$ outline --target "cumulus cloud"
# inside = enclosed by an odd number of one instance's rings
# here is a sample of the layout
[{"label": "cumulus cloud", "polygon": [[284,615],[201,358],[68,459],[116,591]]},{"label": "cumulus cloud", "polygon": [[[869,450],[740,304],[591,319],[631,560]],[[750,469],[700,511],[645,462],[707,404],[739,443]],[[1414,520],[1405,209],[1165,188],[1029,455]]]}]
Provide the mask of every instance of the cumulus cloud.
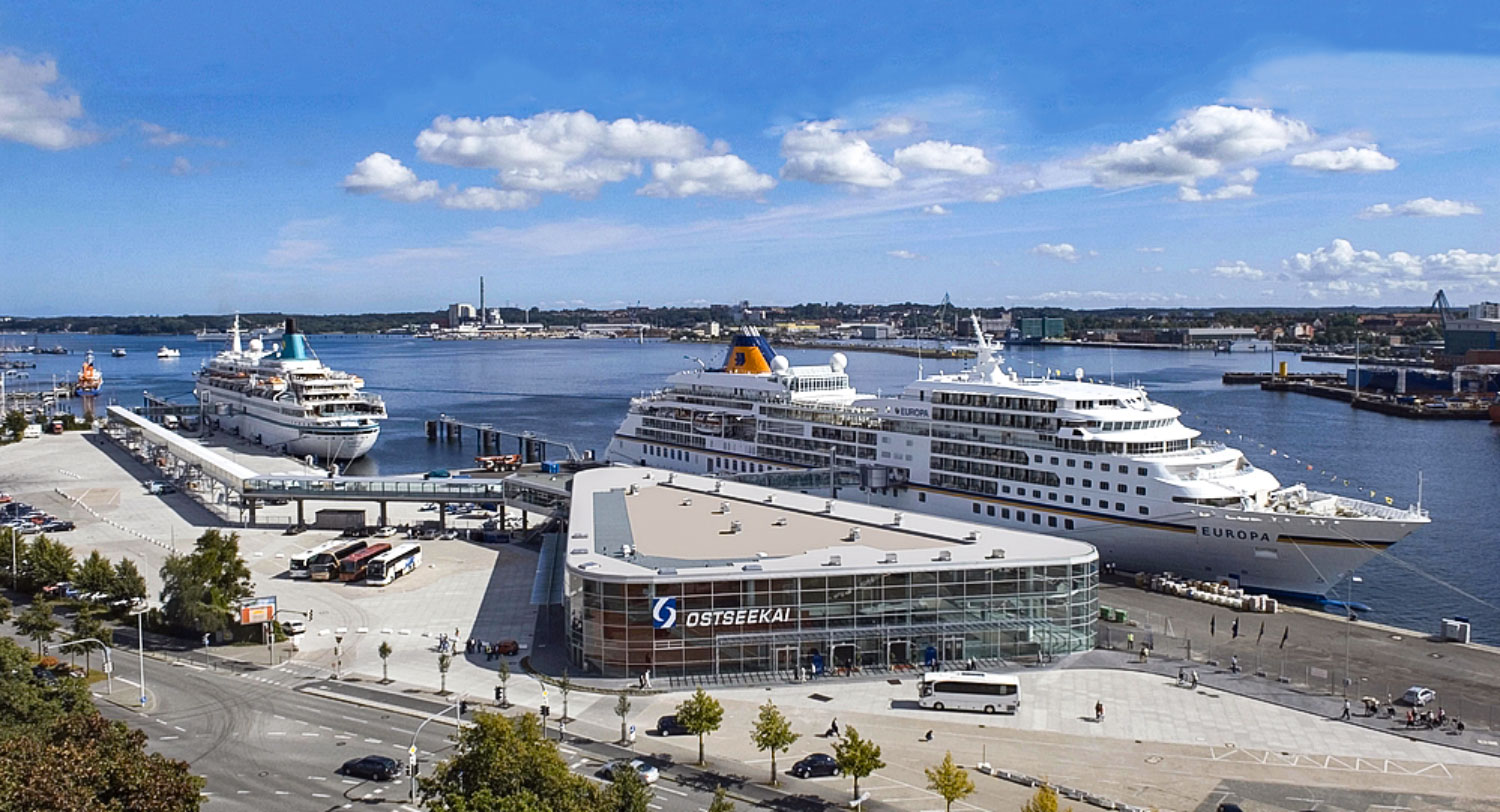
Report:
[{"label": "cumulus cloud", "polygon": [[1456,283],[1474,287],[1500,288],[1500,254],[1486,254],[1457,249],[1425,255],[1396,251],[1383,255],[1376,251],[1356,249],[1347,239],[1334,239],[1330,244],[1306,253],[1298,253],[1283,262],[1283,268],[1303,285],[1313,295],[1325,293],[1379,295],[1382,290],[1427,290],[1429,283],[1451,284]]},{"label": "cumulus cloud", "polygon": [[173,176],[183,176],[191,174],[195,172],[195,168],[188,159],[182,156],[175,157],[168,170]]},{"label": "cumulus cloud", "polygon": [[1291,159],[1292,166],[1327,172],[1369,172],[1394,170],[1398,166],[1398,162],[1380,152],[1377,145],[1366,147],[1350,147],[1340,150],[1324,149],[1298,154]]},{"label": "cumulus cloud", "polygon": [[1209,192],[1203,192],[1194,186],[1186,185],[1179,187],[1178,199],[1187,202],[1201,202],[1252,197],[1254,193],[1254,182],[1259,178],[1259,171],[1253,168],[1247,168],[1232,175],[1230,181]]},{"label": "cumulus cloud", "polygon": [[738,156],[726,154],[700,157],[678,162],[658,161],[652,165],[653,180],[636,193],[649,196],[678,198],[701,195],[732,197],[755,197],[776,186],[775,180],[768,175],[759,172]]},{"label": "cumulus cloud", "polygon": [[860,134],[844,130],[839,120],[805,122],[784,134],[781,143],[782,156],[787,160],[780,172],[783,178],[820,183],[845,185],[869,188],[887,188],[902,178],[902,171],[883,160]]},{"label": "cumulus cloud", "polygon": [[72,122],[83,117],[83,107],[79,95],[52,87],[59,83],[60,77],[55,61],[46,58],[33,60],[14,53],[0,53],[0,139],[15,141],[48,150],[61,150],[88,144],[98,140],[97,134],[77,129]]},{"label": "cumulus cloud", "polygon": [[1163,253],[1165,249],[1159,246],[1148,246],[1146,247],[1140,247],[1135,250],[1140,253]]},{"label": "cumulus cloud", "polygon": [[148,145],[160,147],[167,147],[191,145],[202,145],[222,147],[227,143],[221,139],[205,138],[196,137],[173,131],[159,124],[145,121],[137,121],[136,125]]},{"label": "cumulus cloud", "polygon": [[994,170],[994,164],[986,158],[981,148],[943,141],[929,140],[895,150],[893,158],[895,165],[907,170],[955,173],[962,175],[983,175]]},{"label": "cumulus cloud", "polygon": [[1110,188],[1166,183],[1192,187],[1200,180],[1220,174],[1228,164],[1260,157],[1313,139],[1313,132],[1305,122],[1276,114],[1268,109],[1207,105],[1190,111],[1171,126],[1144,138],[1118,144],[1086,159],[1083,164],[1091,171],[1093,184]]},{"label": "cumulus cloud", "polygon": [[404,202],[435,201],[445,208],[471,210],[506,210],[526,208],[536,204],[535,196],[527,192],[479,187],[470,187],[459,190],[445,188],[435,180],[420,180],[415,172],[390,155],[377,152],[360,161],[342,183],[343,188],[350,193],[364,195],[376,195],[389,200]]},{"label": "cumulus cloud", "polygon": [[[1053,244],[1049,243],[1042,243],[1033,247],[1030,252],[1037,255],[1053,257],[1068,262],[1075,262],[1083,256],[1072,244],[1066,243]],[[1086,254],[1090,256],[1096,255],[1097,252],[1091,251]]]},{"label": "cumulus cloud", "polygon": [[1421,217],[1452,217],[1482,214],[1482,210],[1475,204],[1445,199],[1439,200],[1428,196],[1393,205],[1383,203],[1372,205],[1361,212],[1359,216],[1363,219],[1375,219],[1396,216]]},{"label": "cumulus cloud", "polygon": [[937,216],[942,216],[950,214],[950,210],[939,204],[933,204],[922,208],[922,213]]},{"label": "cumulus cloud", "polygon": [[1266,275],[1265,271],[1251,266],[1247,263],[1241,260],[1230,263],[1223,261],[1210,270],[1213,275],[1225,278],[1236,279],[1258,280],[1263,279]]},{"label": "cumulus cloud", "polygon": [[893,258],[904,260],[913,260],[924,259],[923,255],[905,249],[887,250],[887,255]]}]

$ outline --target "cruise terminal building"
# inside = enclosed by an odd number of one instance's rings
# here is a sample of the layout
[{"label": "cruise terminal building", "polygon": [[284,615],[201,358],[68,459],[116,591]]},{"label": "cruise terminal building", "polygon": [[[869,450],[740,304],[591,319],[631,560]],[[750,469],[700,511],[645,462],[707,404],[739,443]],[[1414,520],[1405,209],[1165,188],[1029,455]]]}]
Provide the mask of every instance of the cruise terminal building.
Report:
[{"label": "cruise terminal building", "polygon": [[615,466],[581,471],[574,477],[564,560],[570,660],[575,671],[596,675],[660,677],[761,672],[820,673],[849,669],[953,666],[966,660],[1023,659],[1091,650],[1098,607],[1098,554],[1086,543],[731,481],[637,467]]}]

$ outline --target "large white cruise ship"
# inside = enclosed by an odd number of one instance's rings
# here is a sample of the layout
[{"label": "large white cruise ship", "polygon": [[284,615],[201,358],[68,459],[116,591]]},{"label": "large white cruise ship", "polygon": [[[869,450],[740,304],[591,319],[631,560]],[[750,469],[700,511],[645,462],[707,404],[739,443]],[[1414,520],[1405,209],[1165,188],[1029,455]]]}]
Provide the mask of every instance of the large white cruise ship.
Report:
[{"label": "large white cruise ship", "polygon": [[329,462],[358,459],[372,448],[380,432],[379,422],[388,416],[382,399],[360,391],[365,383],[359,377],[331,369],[318,360],[292,319],[287,319],[283,344],[267,349],[262,340],[254,337],[243,347],[237,317],[229,334],[231,345],[204,365],[197,375],[196,393],[208,423],[265,446],[299,457],[310,455]]},{"label": "large white cruise ship", "polygon": [[608,461],[725,476],[826,467],[861,471],[860,490],[870,503],[1069,537],[1096,545],[1103,560],[1128,571],[1163,572],[1290,596],[1321,597],[1367,560],[1430,521],[1421,507],[1400,509],[1281,483],[1234,448],[1199,439],[1199,432],[1178,422],[1179,410],[1152,400],[1144,390],[1072,379],[1024,378],[1004,367],[996,347],[980,336],[975,364],[963,373],[923,376],[892,397],[860,394],[850,386],[843,354],[835,353],[827,365],[793,367],[751,329],[736,338],[721,370],[693,369],[669,376],[666,388],[632,400],[628,415],[611,440]]}]

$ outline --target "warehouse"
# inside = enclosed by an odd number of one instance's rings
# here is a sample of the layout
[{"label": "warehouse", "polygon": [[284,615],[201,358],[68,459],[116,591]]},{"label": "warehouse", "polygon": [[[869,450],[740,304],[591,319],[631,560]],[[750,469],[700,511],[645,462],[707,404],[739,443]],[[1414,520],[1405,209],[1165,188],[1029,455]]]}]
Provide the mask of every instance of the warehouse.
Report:
[{"label": "warehouse", "polygon": [[975,659],[987,664],[1083,651],[1093,648],[1098,576],[1098,552],[1085,543],[722,480],[618,465],[580,472],[573,480],[565,570],[572,667],[595,675],[658,677],[779,671],[785,674],[933,667]]}]

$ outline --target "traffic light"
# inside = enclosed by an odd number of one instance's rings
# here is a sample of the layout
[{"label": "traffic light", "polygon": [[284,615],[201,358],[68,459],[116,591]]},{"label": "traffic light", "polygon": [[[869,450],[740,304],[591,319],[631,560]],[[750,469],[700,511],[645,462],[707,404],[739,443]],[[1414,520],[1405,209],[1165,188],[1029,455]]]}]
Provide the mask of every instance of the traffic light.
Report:
[{"label": "traffic light", "polygon": [[503,691],[502,687],[497,685],[494,689],[494,698],[497,703],[502,702]]},{"label": "traffic light", "polygon": [[544,719],[550,715],[550,709],[548,705],[541,705],[539,709],[540,716]]},{"label": "traffic light", "polygon": [[465,700],[461,700],[459,704],[460,715],[468,713],[469,709],[469,703]]},{"label": "traffic light", "polygon": [[307,615],[309,623],[313,620],[313,610],[309,608]]}]

